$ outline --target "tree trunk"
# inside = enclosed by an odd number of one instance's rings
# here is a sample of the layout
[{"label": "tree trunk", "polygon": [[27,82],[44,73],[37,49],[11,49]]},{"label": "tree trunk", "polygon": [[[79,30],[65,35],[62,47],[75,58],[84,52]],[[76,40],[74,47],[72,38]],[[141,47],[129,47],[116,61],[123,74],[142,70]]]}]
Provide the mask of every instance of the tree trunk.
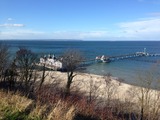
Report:
[{"label": "tree trunk", "polygon": [[141,116],[140,120],[143,120],[143,106],[141,109]]},{"label": "tree trunk", "polygon": [[68,72],[67,75],[68,73],[68,78],[66,87],[66,91],[64,92],[66,92],[66,96],[68,96],[70,93],[70,89],[72,81],[74,76],[73,77],[73,72]]},{"label": "tree trunk", "polygon": [[71,84],[70,80],[67,81],[66,90],[66,95],[68,96],[70,93],[70,88]]},{"label": "tree trunk", "polygon": [[45,74],[46,70],[45,65],[44,63],[43,70],[42,77],[39,88],[40,90],[45,79]]},{"label": "tree trunk", "polygon": [[142,87],[141,92],[142,92],[141,95],[142,93],[141,100],[142,98],[141,103],[141,111],[140,120],[143,120],[144,114],[144,92]]}]

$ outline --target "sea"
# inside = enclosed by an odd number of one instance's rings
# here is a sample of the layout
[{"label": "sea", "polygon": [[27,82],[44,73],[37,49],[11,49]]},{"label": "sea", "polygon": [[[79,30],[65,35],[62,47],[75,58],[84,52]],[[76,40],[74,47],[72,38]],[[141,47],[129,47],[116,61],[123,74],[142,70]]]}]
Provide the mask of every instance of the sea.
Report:
[{"label": "sea", "polygon": [[[10,49],[10,53],[14,56],[16,52],[20,47],[24,47],[29,49],[33,51],[35,53],[39,55],[49,54],[53,54],[58,57],[59,56],[63,54],[66,50],[71,49],[76,49],[81,52],[86,59],[86,60],[95,59],[96,56],[102,56],[100,55],[111,56],[117,56],[121,55],[132,54],[138,52],[142,52],[145,48],[148,53],[160,54],[160,41],[91,41],[71,40],[1,40],[0,42],[4,43],[8,45]],[[160,56],[156,56],[158,57],[139,57],[131,59],[128,59],[116,60],[109,63],[101,63],[94,61],[93,61],[89,64],[86,67],[85,72],[92,74],[103,75],[110,73],[113,77],[118,78],[122,81],[129,84],[140,85],[141,83],[139,80],[139,76],[146,76],[147,71],[154,71],[154,75],[155,73],[159,77],[160,65],[156,62],[160,60]],[[160,81],[158,81],[158,79],[160,80],[160,76],[153,84],[154,88],[158,88],[160,85]]]}]

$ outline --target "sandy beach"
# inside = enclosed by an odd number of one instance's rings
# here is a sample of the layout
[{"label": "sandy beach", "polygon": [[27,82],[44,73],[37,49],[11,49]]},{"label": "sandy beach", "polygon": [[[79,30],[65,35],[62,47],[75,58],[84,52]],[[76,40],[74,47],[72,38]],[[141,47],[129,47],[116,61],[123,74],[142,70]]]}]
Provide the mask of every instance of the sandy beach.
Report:
[{"label": "sandy beach", "polygon": [[[98,98],[103,98],[105,99],[108,95],[109,94],[111,98],[118,99],[122,100],[123,102],[126,98],[127,94],[127,92],[132,85],[127,84],[119,81],[117,79],[116,81],[114,77],[111,77],[111,80],[104,80],[108,78],[104,78],[104,76],[97,75],[85,73],[75,73],[76,75],[73,80],[73,82],[71,86],[71,91],[75,91],[84,93],[85,95],[89,95],[90,92],[92,92],[92,94]],[[65,87],[67,80],[67,73],[63,72],[55,71],[47,71],[46,74],[47,76],[45,80],[45,84],[52,83],[58,83],[60,87]]]}]

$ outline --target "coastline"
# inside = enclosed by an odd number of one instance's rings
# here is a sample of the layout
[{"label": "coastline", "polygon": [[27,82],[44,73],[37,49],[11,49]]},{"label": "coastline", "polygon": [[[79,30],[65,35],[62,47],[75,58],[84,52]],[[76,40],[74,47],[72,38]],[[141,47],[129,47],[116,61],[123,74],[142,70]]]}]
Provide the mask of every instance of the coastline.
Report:
[{"label": "coastline", "polygon": [[[71,48],[77,48],[84,53],[85,57],[87,57],[87,59],[94,58],[99,55],[103,54],[109,56],[125,54],[132,53],[143,50],[145,46],[146,49],[147,47],[147,52],[152,53],[159,53],[159,50],[160,42],[144,41],[120,41],[88,41],[90,42],[84,41],[78,42],[70,41],[66,42],[60,41],[45,41],[32,40],[34,41],[28,40],[17,41],[15,40],[6,40],[4,43],[10,46],[10,51],[12,55],[13,56],[14,56],[18,48],[21,46],[28,48],[39,56],[43,55],[45,53],[46,55],[51,54],[53,54],[57,56],[61,55],[66,49]],[[135,76],[137,75],[136,71],[140,71],[148,69],[153,65],[153,63],[141,61],[144,58],[140,58],[137,62],[137,60],[129,60],[131,59],[126,60],[122,60],[110,63],[109,64],[101,63],[96,64],[96,63],[90,65],[86,67],[89,73],[98,74],[100,75],[104,73],[110,73],[114,76],[125,79],[126,84],[131,84],[138,85]],[[154,58],[149,57],[144,59],[146,60],[155,60],[159,58],[153,57]]]}]

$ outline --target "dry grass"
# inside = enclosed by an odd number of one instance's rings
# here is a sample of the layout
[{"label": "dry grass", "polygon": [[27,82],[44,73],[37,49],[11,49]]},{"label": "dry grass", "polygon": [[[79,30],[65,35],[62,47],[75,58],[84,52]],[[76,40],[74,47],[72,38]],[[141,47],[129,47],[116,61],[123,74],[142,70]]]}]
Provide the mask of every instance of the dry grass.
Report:
[{"label": "dry grass", "polygon": [[[5,119],[9,117],[13,117],[14,115],[14,120],[18,118],[16,117],[22,116],[23,120],[87,120],[85,119],[94,120],[115,120],[128,118],[127,116],[134,112],[136,117],[136,115],[140,112],[134,111],[133,106],[137,105],[135,104],[137,103],[132,104],[132,102],[133,98],[137,96],[135,94],[132,98],[128,99],[130,104],[127,104],[127,101],[123,103],[117,100],[118,101],[113,101],[113,99],[110,100],[115,104],[107,105],[109,104],[103,104],[99,106],[98,105],[93,99],[93,101],[89,101],[86,96],[79,92],[80,93],[73,93],[69,96],[66,98],[64,98],[63,93],[63,91],[58,90],[54,87],[46,85],[44,85],[41,90],[38,90],[38,92],[34,94],[36,95],[35,100],[31,100],[17,92],[15,93],[9,91],[9,92],[4,91],[0,90],[0,119]],[[152,98],[156,98],[156,101],[154,100],[154,103],[150,102],[150,105],[154,105],[153,109],[155,110],[153,111],[148,114],[150,118],[154,116],[156,116],[153,118],[158,118],[159,114],[159,102],[160,96],[159,92],[156,92],[155,97],[152,93]],[[151,98],[150,101],[153,101]],[[150,109],[152,108],[151,106]]]},{"label": "dry grass", "polygon": [[44,117],[44,113],[47,109],[47,106],[45,105],[36,104],[35,108],[32,110],[28,116],[29,118],[34,120],[34,119],[38,120],[36,119],[43,119]]},{"label": "dry grass", "polygon": [[[0,119],[9,119],[9,116],[11,119],[14,115],[15,119],[14,117],[15,120],[22,112],[24,114],[23,119],[28,120],[66,120],[73,120],[79,108],[76,108],[81,106],[76,106],[75,108],[75,104],[72,105],[71,102],[59,99],[59,100],[54,103],[50,104],[43,104],[34,101],[25,97],[26,96],[21,96],[18,92],[14,94],[10,92],[6,92],[0,91]],[[32,107],[27,114],[25,113],[29,106],[33,106]],[[50,110],[47,109],[50,108]],[[46,112],[50,111],[49,112],[49,113]],[[18,112],[19,114],[17,114]]]},{"label": "dry grass", "polygon": [[75,114],[75,107],[73,106],[68,106],[67,103],[63,102],[64,101],[59,100],[52,109],[49,115],[48,114],[47,120],[72,120],[74,118]]},{"label": "dry grass", "polygon": [[25,98],[27,97],[22,96],[21,97],[19,93],[14,94],[10,92],[6,93],[7,92],[0,91],[0,99],[1,97],[0,102],[0,117],[1,115],[0,119],[1,119],[5,118],[8,114],[13,114],[18,112],[21,113],[19,112],[24,112],[27,107],[31,104],[32,104],[33,101],[29,99]]}]

